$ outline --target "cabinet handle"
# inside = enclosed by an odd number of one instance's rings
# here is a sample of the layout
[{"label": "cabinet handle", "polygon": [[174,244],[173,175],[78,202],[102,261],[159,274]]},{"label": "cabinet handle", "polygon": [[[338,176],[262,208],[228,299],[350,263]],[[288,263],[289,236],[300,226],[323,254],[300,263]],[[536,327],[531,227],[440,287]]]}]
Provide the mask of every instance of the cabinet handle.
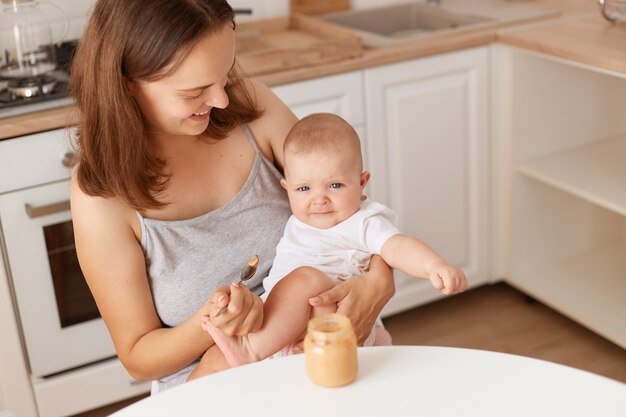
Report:
[{"label": "cabinet handle", "polygon": [[65,200],[67,201],[63,201],[41,206],[32,206],[29,204],[25,204],[25,209],[28,217],[32,219],[61,212],[70,210],[70,200]]},{"label": "cabinet handle", "polygon": [[148,381],[138,380],[133,379],[128,383],[132,386],[140,386],[148,383]]}]

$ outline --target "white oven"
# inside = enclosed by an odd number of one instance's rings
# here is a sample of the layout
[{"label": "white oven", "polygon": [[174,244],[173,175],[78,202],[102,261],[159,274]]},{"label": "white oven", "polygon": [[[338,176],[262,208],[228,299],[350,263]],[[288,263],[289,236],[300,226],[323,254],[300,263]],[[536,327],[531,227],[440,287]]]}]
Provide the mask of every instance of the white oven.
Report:
[{"label": "white oven", "polygon": [[[74,243],[69,200],[69,171],[66,154],[71,151],[68,130],[60,129],[17,138],[0,141],[0,223],[6,267],[13,292],[15,306],[33,383],[33,388],[40,416],[61,416],[71,414],[145,392],[149,384],[136,382],[125,372],[116,358],[112,342],[78,265]],[[92,402],[78,407],[69,403],[66,390],[78,387],[89,392],[91,382],[94,392],[85,394]]]}]

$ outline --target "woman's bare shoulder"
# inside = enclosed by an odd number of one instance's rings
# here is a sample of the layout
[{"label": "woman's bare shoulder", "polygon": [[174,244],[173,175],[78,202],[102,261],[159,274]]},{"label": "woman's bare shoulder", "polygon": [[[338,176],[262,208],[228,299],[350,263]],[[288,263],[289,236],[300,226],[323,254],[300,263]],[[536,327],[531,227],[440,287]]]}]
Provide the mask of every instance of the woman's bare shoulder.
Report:
[{"label": "woman's bare shoulder", "polygon": [[282,100],[275,95],[270,88],[258,81],[251,79],[245,79],[243,82],[250,95],[255,102],[259,109],[263,110],[263,115],[258,119],[250,124],[250,128],[265,155],[271,160],[282,170],[283,164],[283,143],[288,133],[298,119]]},{"label": "woman's bare shoulder", "polygon": [[89,235],[96,235],[106,231],[113,232],[122,232],[126,234],[131,230],[135,233],[134,221],[136,220],[136,214],[134,210],[126,205],[116,198],[108,198],[89,195],[89,194],[82,190],[77,180],[75,171],[73,172],[70,179],[70,197],[72,217],[75,233],[79,233]]}]

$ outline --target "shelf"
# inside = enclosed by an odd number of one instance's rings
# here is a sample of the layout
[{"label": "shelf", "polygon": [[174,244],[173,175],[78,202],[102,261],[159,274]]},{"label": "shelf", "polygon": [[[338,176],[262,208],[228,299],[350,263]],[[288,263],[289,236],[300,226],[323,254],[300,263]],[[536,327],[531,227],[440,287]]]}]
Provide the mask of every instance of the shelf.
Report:
[{"label": "shelf", "polygon": [[516,165],[515,169],[519,172],[534,179],[545,183],[622,215],[626,217],[626,137],[621,137],[616,139],[608,140],[576,148],[572,150],[528,163]]},{"label": "shelf", "polygon": [[582,324],[613,341],[626,349],[626,327],[623,322],[626,315],[626,248],[626,242],[621,242],[616,244],[597,249],[579,256],[556,263],[544,265],[517,265],[508,280],[516,286]]}]

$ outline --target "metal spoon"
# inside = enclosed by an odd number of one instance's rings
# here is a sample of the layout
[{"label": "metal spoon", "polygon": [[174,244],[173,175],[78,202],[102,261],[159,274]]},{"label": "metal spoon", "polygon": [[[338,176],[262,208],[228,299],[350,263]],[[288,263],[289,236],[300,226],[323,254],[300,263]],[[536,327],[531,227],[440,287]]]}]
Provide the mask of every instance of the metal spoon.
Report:
[{"label": "metal spoon", "polygon": [[[259,259],[257,255],[254,255],[248,262],[242,271],[239,279],[237,282],[238,284],[246,281],[253,277],[256,272],[259,263]],[[226,310],[227,306],[219,310],[212,318],[217,318]]]}]

